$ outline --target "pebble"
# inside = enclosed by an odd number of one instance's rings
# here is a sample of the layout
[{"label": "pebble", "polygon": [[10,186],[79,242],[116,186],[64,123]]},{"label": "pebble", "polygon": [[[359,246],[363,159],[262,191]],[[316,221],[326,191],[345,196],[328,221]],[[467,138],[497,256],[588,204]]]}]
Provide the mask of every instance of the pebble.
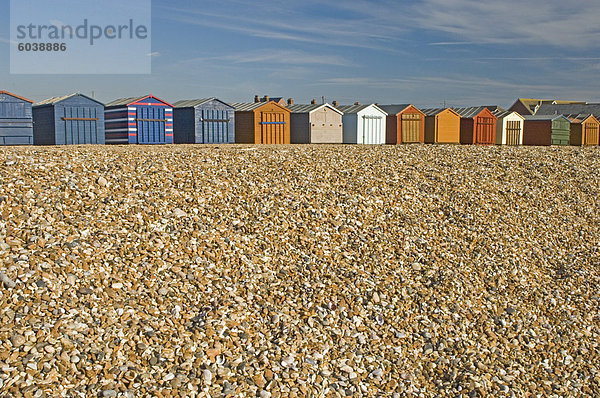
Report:
[{"label": "pebble", "polygon": [[[545,148],[424,145],[390,146],[175,146],[155,147],[0,147],[2,198],[0,202],[0,326],[0,396],[84,396],[366,396],[576,396],[594,396],[600,372],[598,270],[600,180],[594,176],[600,162],[599,148],[551,147]],[[6,169],[7,160],[19,165]]]},{"label": "pebble", "polygon": [[0,272],[0,282],[2,282],[3,286],[8,289],[12,289],[15,288],[16,284],[16,282],[9,278],[4,272]]},{"label": "pebble", "polygon": [[203,375],[203,379],[205,384],[210,386],[212,384],[212,380],[213,376],[211,371],[207,369],[204,369],[202,373]]},{"label": "pebble", "polygon": [[102,187],[106,187],[108,184],[108,183],[107,179],[101,176],[97,180],[97,184]]},{"label": "pebble", "polygon": [[224,381],[223,385],[222,394],[226,395],[230,395],[235,393],[235,386],[228,382],[229,381]]},{"label": "pebble", "polygon": [[15,334],[11,336],[10,340],[13,346],[16,347],[21,347],[26,341],[25,337],[21,335],[17,334]]}]

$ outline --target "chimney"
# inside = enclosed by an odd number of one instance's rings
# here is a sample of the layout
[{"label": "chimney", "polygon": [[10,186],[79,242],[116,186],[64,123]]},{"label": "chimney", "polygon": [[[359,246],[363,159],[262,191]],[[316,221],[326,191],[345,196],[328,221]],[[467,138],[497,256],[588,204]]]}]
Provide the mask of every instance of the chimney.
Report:
[{"label": "chimney", "polygon": [[265,95],[263,99],[263,102],[268,102],[270,101],[270,97],[267,95]]},{"label": "chimney", "polygon": [[316,99],[312,99],[311,102],[312,105],[315,105],[316,103]]},{"label": "chimney", "polygon": [[360,102],[355,102],[354,105],[359,106],[360,104]]},{"label": "chimney", "polygon": [[335,99],[332,103],[332,104],[334,107],[338,107],[338,101],[336,100]]},{"label": "chimney", "polygon": [[293,98],[289,98],[287,101],[288,105],[294,105],[294,100]]},{"label": "chimney", "polygon": [[255,95],[254,100],[255,103],[259,103],[260,101],[260,97],[257,95]]}]

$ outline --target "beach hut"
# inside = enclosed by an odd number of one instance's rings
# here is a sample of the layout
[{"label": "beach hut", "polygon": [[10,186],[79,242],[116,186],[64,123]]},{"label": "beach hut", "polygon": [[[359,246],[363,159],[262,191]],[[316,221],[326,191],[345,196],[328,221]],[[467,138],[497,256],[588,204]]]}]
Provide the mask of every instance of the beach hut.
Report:
[{"label": "beach hut", "polygon": [[424,143],[441,143],[460,144],[460,134],[461,116],[455,111],[449,108],[433,108],[429,109],[421,109],[425,116],[425,124]]},{"label": "beach hut", "polygon": [[380,105],[379,107],[387,113],[386,124],[386,144],[413,143],[424,143],[425,119],[425,114],[412,104],[404,104],[402,105]]},{"label": "beach hut", "polygon": [[498,108],[493,113],[497,118],[496,135],[496,139],[495,143],[498,145],[509,145],[514,146],[523,144],[523,137],[524,117],[516,111],[508,111]]},{"label": "beach hut", "polygon": [[9,145],[33,145],[33,124],[32,107],[33,101],[6,91],[0,91],[0,146]]},{"label": "beach hut", "polygon": [[570,145],[580,146],[585,145],[592,145],[596,146],[599,145],[599,135],[600,125],[598,119],[592,115],[579,115],[575,116],[567,117],[571,120],[570,139]]},{"label": "beach hut", "polygon": [[94,144],[105,144],[104,105],[99,101],[79,93],[52,98],[33,104],[34,140],[34,145],[71,145]]},{"label": "beach hut", "polygon": [[291,112],[290,119],[290,127],[291,143],[296,144],[338,144],[343,143],[343,126],[342,121],[343,113],[331,105],[327,104],[319,104],[314,103],[306,105],[301,104],[287,105]]},{"label": "beach hut", "polygon": [[487,107],[483,106],[477,107],[469,107],[453,108],[461,117],[460,140],[461,144],[495,145],[496,139],[496,129],[497,117]]},{"label": "beach hut", "polygon": [[205,99],[185,100],[174,103],[173,123],[174,143],[179,144],[224,144],[235,143],[235,109],[230,105],[222,101],[215,98],[209,98]]},{"label": "beach hut", "polygon": [[173,144],[173,105],[151,95],[145,96],[119,99],[107,104],[105,112],[106,122],[106,144]]},{"label": "beach hut", "polygon": [[360,144],[381,145],[386,143],[386,121],[387,113],[374,104],[362,105],[358,102],[353,105],[340,105],[336,107],[339,111],[343,112],[343,143],[348,144]]},{"label": "beach hut", "polygon": [[290,144],[290,110],[286,107],[274,102],[256,102],[254,103],[235,103],[231,105],[235,108],[235,143],[260,144]]},{"label": "beach hut", "polygon": [[562,115],[531,115],[524,116],[523,145],[547,146],[550,145],[570,145],[570,131],[571,123],[569,119]]}]

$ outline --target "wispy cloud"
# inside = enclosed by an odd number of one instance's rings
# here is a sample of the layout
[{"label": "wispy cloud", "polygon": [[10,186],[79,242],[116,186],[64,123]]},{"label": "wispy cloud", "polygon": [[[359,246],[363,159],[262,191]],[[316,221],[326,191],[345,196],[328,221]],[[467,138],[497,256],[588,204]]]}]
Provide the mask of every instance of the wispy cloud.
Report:
[{"label": "wispy cloud", "polygon": [[212,60],[217,60],[235,63],[236,64],[259,63],[265,64],[314,65],[347,66],[353,65],[351,61],[343,57],[335,55],[319,54],[315,54],[304,51],[292,50],[270,49],[259,50],[217,57],[213,57]]},{"label": "wispy cloud", "polygon": [[158,57],[162,54],[159,52],[150,52],[152,53],[148,53],[147,56],[150,57]]},{"label": "wispy cloud", "polygon": [[492,1],[468,0],[424,0],[412,9],[416,15],[414,22],[419,27],[452,35],[459,40],[454,41],[450,40],[431,44],[436,45],[451,45],[481,43],[504,44],[528,44],[551,45],[559,47],[584,48],[597,47],[600,30],[600,2],[592,2],[585,0],[572,0],[568,2],[560,0],[532,0],[525,2],[518,0]]},{"label": "wispy cloud", "polygon": [[[261,38],[319,44],[323,46],[334,46],[375,49],[393,52],[398,52],[394,45],[389,47],[388,43],[402,40],[402,33],[408,30],[397,20],[392,22],[382,21],[370,13],[358,13],[349,19],[339,17],[335,14],[312,12],[305,12],[313,7],[315,11],[320,7],[348,8],[346,3],[332,5],[316,1],[305,1],[301,3],[285,3],[285,7],[273,7],[271,2],[260,1],[252,3],[252,7],[247,7],[247,3],[240,4],[230,0],[220,4],[218,11],[212,11],[209,7],[194,11],[170,6],[161,6],[166,12],[164,17],[177,22],[236,32]],[[246,12],[241,16],[236,7],[244,7]]]}]

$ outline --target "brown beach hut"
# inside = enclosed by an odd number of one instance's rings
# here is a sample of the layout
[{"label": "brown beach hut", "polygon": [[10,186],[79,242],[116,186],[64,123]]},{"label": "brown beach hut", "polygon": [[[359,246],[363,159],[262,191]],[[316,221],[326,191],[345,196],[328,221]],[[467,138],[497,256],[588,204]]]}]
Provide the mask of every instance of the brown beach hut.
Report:
[{"label": "brown beach hut", "polygon": [[386,124],[386,144],[415,143],[423,143],[425,130],[425,114],[420,110],[411,104],[404,104],[400,105],[380,105],[379,107],[387,113]]},{"label": "brown beach hut", "polygon": [[231,105],[235,108],[235,143],[258,144],[290,144],[290,110],[286,107],[274,102],[269,102],[245,103],[235,103]]},{"label": "brown beach hut", "polygon": [[424,143],[445,143],[460,144],[460,128],[461,116],[455,111],[450,108],[432,108],[428,109],[420,109],[425,115],[425,122]]},{"label": "brown beach hut", "polygon": [[496,129],[497,117],[485,106],[475,107],[453,108],[457,113],[461,115],[460,142],[464,144],[494,145],[496,140]]},{"label": "brown beach hut", "polygon": [[578,115],[574,117],[568,116],[571,121],[570,136],[570,145],[580,146],[585,145],[592,145],[596,146],[600,144],[599,139],[600,125],[598,119],[592,115]]}]

